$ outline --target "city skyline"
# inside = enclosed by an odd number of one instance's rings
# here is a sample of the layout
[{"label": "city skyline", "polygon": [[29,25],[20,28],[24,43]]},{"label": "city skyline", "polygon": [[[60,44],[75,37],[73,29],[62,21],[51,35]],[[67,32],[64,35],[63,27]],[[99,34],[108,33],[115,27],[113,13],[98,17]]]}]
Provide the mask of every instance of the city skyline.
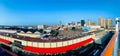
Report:
[{"label": "city skyline", "polygon": [[77,22],[80,21],[81,18],[84,18],[86,22],[89,19],[93,21],[94,19],[94,21],[98,21],[98,19],[100,16],[104,18],[112,18],[114,21],[115,17],[116,17],[120,16],[119,9],[120,9],[119,5],[120,5],[119,3],[120,1],[115,0],[117,1],[108,0],[104,1],[104,0],[99,1],[91,0],[90,1],[84,0],[64,0],[66,1],[62,0],[49,0],[51,1],[45,0],[47,1],[39,0],[41,1],[36,0],[32,1],[34,0],[24,0],[26,1],[22,0],[18,1],[19,0],[10,0],[12,1],[5,0],[1,0],[0,3],[0,9],[1,7],[0,12],[1,12],[0,15],[0,25],[30,25],[47,24],[58,24],[60,20],[63,24],[68,23],[73,21]]}]

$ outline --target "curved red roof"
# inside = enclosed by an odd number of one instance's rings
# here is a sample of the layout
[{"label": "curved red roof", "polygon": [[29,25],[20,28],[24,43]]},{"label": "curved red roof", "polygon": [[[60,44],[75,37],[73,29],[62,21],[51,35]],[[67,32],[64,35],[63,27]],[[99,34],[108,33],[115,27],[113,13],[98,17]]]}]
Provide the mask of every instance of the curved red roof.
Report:
[{"label": "curved red roof", "polygon": [[26,46],[22,49],[24,50],[37,53],[44,54],[53,54],[65,52],[79,47],[84,45],[94,40],[92,39],[94,38],[90,38],[81,42],[76,43],[71,45],[59,47],[53,48],[42,48],[29,46]]},{"label": "curved red roof", "polygon": [[6,44],[10,44],[10,41],[9,40],[1,39],[0,37],[0,42],[2,42]]}]

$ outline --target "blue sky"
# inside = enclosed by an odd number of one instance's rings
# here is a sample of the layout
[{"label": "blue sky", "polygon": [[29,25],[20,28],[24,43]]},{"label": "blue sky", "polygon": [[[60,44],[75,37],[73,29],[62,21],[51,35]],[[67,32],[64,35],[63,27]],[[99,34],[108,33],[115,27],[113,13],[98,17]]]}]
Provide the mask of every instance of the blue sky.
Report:
[{"label": "blue sky", "polygon": [[0,25],[31,25],[46,24],[50,25],[54,24],[58,24],[60,21],[65,24],[66,23],[70,22],[75,21],[75,22],[80,21],[81,18],[84,18],[87,22],[87,19],[92,19],[90,20],[97,21],[98,19],[98,17],[108,18],[112,18],[114,21],[115,17],[119,17],[120,15],[120,8],[119,4],[120,6],[120,1],[118,0],[0,0]]}]

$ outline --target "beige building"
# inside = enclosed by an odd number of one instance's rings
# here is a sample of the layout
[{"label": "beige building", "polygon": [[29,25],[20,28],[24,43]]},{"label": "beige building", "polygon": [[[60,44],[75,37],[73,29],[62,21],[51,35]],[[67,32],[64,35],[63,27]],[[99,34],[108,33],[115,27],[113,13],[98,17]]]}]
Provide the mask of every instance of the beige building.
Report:
[{"label": "beige building", "polygon": [[92,25],[91,24],[91,20],[89,18],[88,21],[86,24],[88,26]]},{"label": "beige building", "polygon": [[112,26],[112,19],[106,19],[106,28],[111,28]]},{"label": "beige building", "polygon": [[90,25],[95,26],[97,25],[96,21],[91,21],[89,18],[88,21],[86,23],[87,26],[92,26]]},{"label": "beige building", "polygon": [[99,25],[105,28],[109,28],[112,27],[112,19],[107,18],[105,19],[101,17],[98,19],[98,25]]},{"label": "beige building", "polygon": [[98,19],[98,25],[102,27],[106,28],[106,20],[101,17]]},{"label": "beige building", "polygon": [[91,25],[96,26],[97,25],[96,21],[93,21],[91,24]]}]

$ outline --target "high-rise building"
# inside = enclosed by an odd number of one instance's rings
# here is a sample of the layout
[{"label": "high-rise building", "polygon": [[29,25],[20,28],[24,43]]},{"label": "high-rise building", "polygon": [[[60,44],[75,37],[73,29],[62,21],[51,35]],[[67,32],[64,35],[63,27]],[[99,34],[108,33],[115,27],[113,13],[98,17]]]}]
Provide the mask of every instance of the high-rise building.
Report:
[{"label": "high-rise building", "polygon": [[85,24],[85,20],[83,19],[81,19],[81,26],[84,26]]},{"label": "high-rise building", "polygon": [[101,17],[98,19],[98,25],[102,27],[106,28],[106,21],[105,23],[106,20]]},{"label": "high-rise building", "polygon": [[101,18],[98,18],[98,25],[102,26],[103,18],[99,17]]},{"label": "high-rise building", "polygon": [[100,21],[98,21],[98,25],[99,25],[105,28],[110,28],[112,25],[112,19],[107,18],[105,19],[104,19],[100,17],[98,20]]},{"label": "high-rise building", "polygon": [[110,18],[106,19],[106,28],[111,28],[112,26],[112,19],[108,19]]},{"label": "high-rise building", "polygon": [[106,19],[103,19],[102,25],[105,29],[106,27]]},{"label": "high-rise building", "polygon": [[89,18],[86,24],[88,26],[90,26],[92,22],[91,21]]}]

